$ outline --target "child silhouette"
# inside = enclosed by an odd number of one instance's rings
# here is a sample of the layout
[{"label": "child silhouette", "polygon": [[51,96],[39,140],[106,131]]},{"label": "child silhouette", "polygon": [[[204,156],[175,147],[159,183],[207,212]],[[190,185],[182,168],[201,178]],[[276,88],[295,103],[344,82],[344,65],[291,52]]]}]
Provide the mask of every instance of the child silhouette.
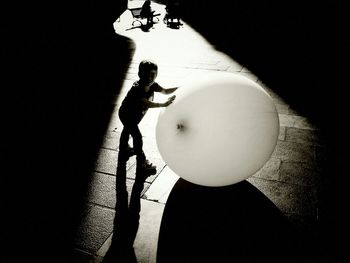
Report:
[{"label": "child silhouette", "polygon": [[[147,160],[142,148],[143,148],[142,134],[139,129],[138,125],[150,107],[151,108],[167,107],[174,101],[175,95],[168,98],[167,102],[161,103],[153,102],[154,92],[160,92],[164,94],[171,94],[179,87],[169,88],[163,88],[155,81],[158,72],[158,68],[157,64],[149,60],[140,61],[138,74],[139,80],[135,81],[125,97],[119,110],[119,117],[124,127],[123,128],[120,138],[120,142],[119,146],[120,154],[124,159],[128,159],[131,155],[136,155],[137,163],[138,168],[149,170],[155,170],[156,168]],[[130,147],[128,143],[130,134],[132,136],[133,142],[133,148]]]}]

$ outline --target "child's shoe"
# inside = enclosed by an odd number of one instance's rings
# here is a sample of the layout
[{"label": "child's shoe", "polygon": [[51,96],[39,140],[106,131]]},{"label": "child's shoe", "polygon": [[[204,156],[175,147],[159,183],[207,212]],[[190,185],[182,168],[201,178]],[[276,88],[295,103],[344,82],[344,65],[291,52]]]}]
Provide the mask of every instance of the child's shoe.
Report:
[{"label": "child's shoe", "polygon": [[145,172],[150,175],[156,174],[157,170],[156,172],[156,166],[155,166],[147,160],[144,160],[146,161],[142,163],[139,168],[141,172]]}]

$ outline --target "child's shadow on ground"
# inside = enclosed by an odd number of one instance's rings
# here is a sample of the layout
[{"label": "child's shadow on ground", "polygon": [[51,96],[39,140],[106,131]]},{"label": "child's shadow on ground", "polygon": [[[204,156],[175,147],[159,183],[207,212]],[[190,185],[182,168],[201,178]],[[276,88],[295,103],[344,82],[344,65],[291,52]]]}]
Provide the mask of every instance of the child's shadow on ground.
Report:
[{"label": "child's shadow on ground", "polygon": [[103,263],[115,262],[132,263],[137,263],[137,260],[133,246],[134,241],[138,232],[141,206],[140,199],[146,178],[154,173],[147,172],[141,169],[136,168],[136,175],[129,202],[128,197],[128,193],[126,183],[126,161],[119,153],[116,180],[116,195],[117,199],[112,242],[103,260]]}]

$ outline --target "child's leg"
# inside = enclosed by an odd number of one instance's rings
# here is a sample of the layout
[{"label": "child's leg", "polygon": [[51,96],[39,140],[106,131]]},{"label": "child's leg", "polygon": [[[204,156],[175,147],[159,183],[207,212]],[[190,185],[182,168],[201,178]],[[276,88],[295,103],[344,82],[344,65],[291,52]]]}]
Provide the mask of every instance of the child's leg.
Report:
[{"label": "child's leg", "polygon": [[126,126],[124,126],[123,130],[122,130],[119,143],[119,147],[120,151],[124,151],[128,149],[128,143],[130,135],[130,132]]},{"label": "child's leg", "polygon": [[133,145],[134,151],[136,155],[137,161],[138,163],[142,163],[145,162],[146,158],[144,153],[143,150],[143,146],[142,135],[137,125],[132,125],[134,126],[129,126],[128,128],[133,139]]},{"label": "child's leg", "polygon": [[150,172],[147,176],[151,175],[156,173],[156,167],[150,163],[146,160],[146,157],[143,151],[143,146],[142,135],[137,125],[133,125],[132,127],[129,126],[128,128],[133,139],[133,143],[134,151],[136,155],[137,174],[138,174],[145,169],[149,172]]}]

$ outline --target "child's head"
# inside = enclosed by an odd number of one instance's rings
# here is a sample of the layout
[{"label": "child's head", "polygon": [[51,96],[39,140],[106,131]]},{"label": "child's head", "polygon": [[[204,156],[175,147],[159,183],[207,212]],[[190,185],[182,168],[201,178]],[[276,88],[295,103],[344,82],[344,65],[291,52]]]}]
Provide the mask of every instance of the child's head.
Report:
[{"label": "child's head", "polygon": [[139,65],[139,69],[138,73],[140,80],[146,83],[149,83],[154,82],[154,81],[157,76],[158,71],[158,67],[157,64],[149,60],[142,60]]}]

